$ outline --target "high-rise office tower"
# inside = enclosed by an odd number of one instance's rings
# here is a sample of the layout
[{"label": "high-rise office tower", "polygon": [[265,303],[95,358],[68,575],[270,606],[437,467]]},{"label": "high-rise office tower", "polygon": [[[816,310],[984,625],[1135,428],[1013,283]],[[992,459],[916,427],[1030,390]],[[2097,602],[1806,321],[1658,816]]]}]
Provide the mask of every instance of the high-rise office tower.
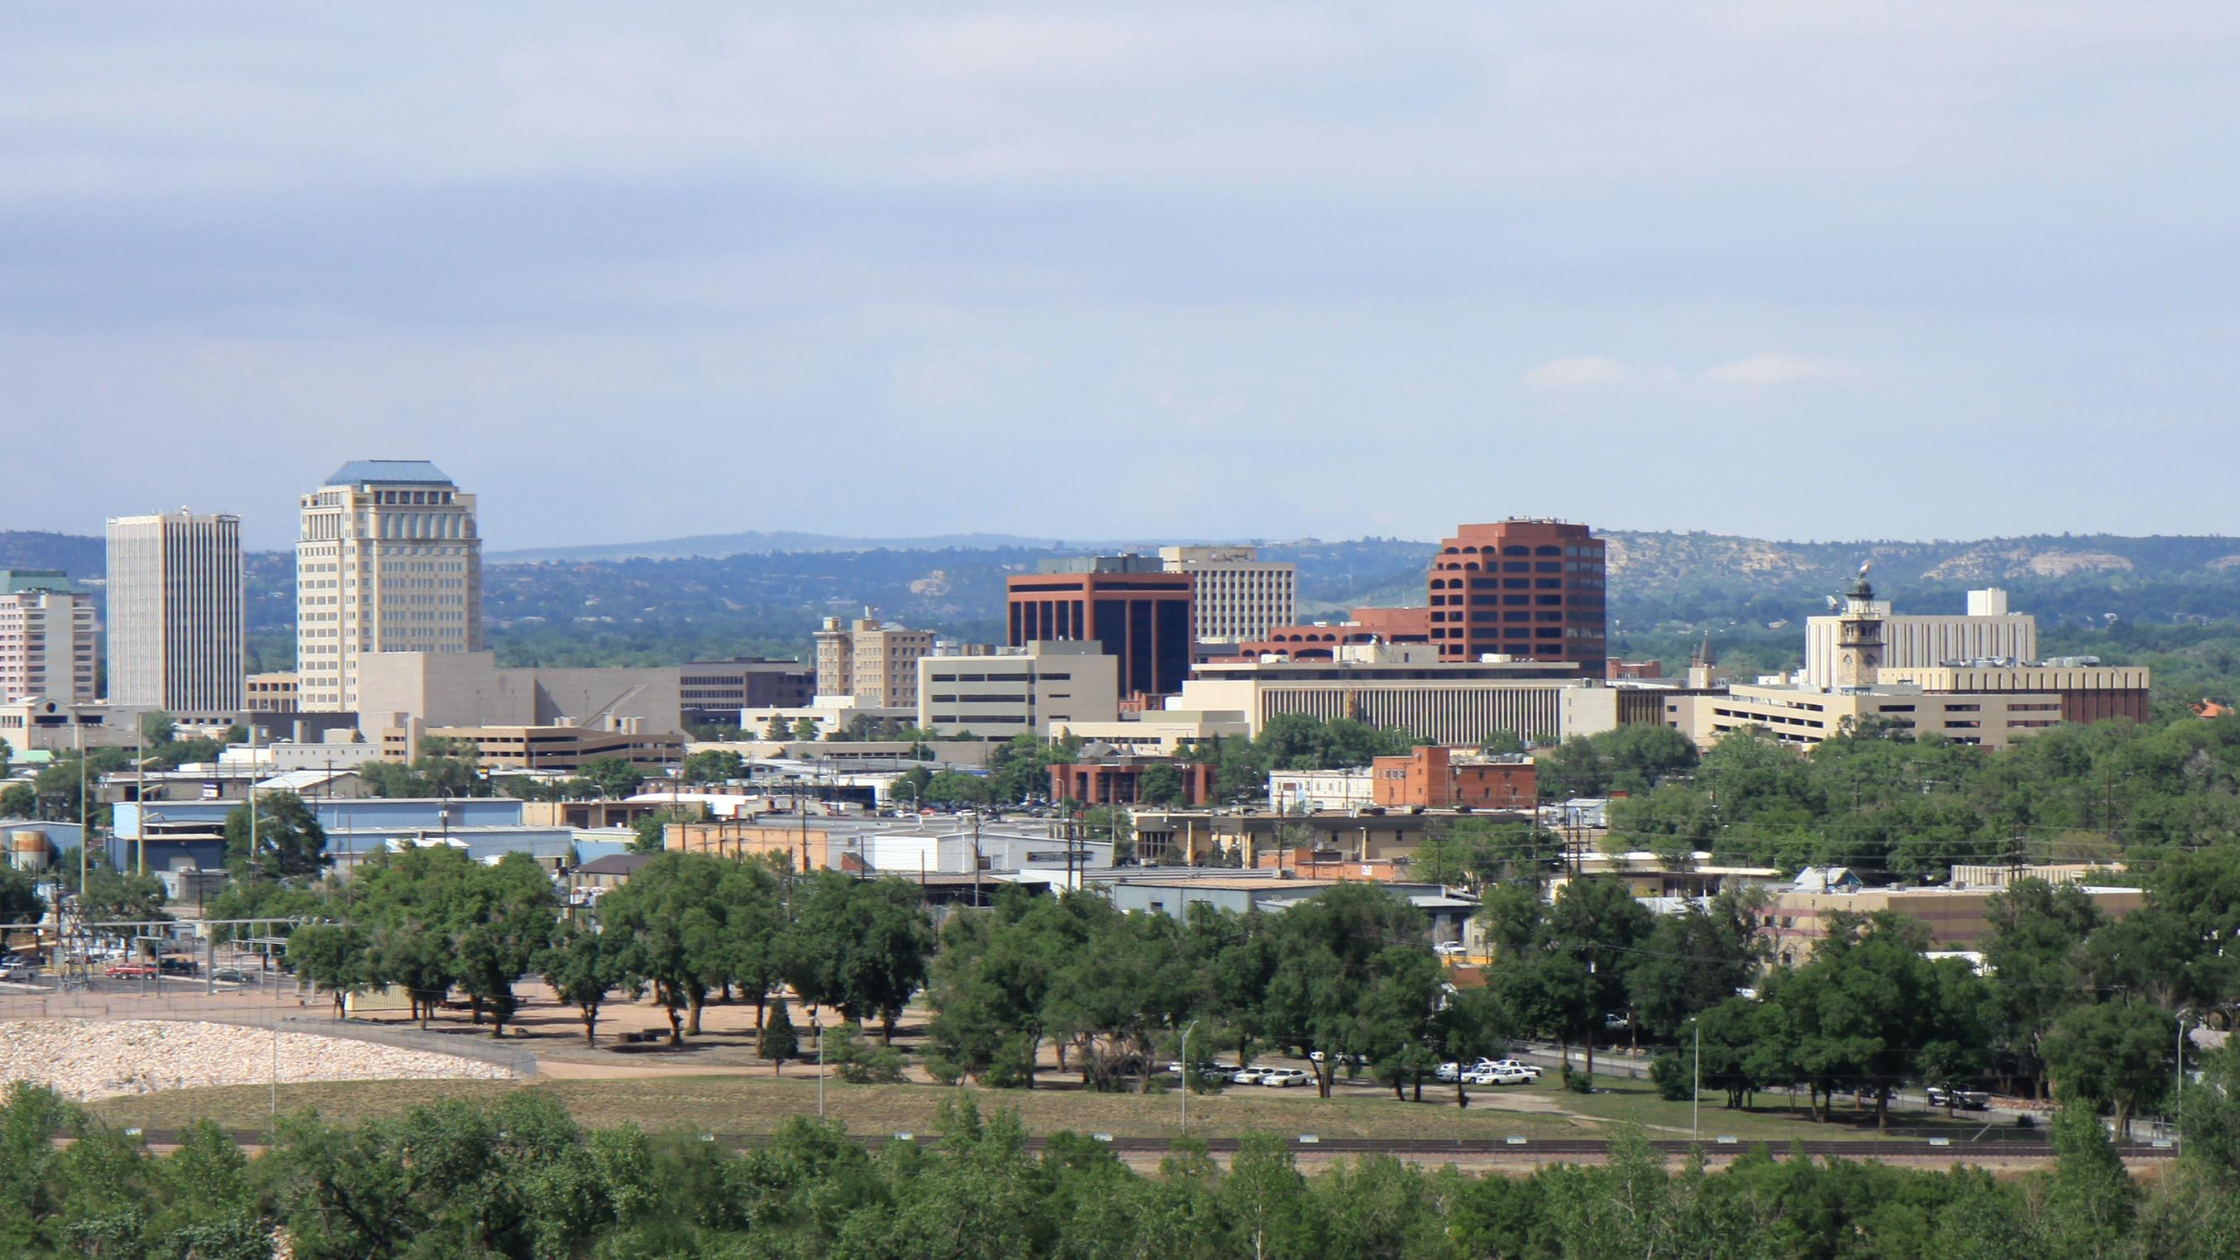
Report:
[{"label": "high-rise office tower", "polygon": [[936,638],[934,631],[909,628],[867,617],[845,621],[828,616],[813,637],[816,646],[815,685],[817,697],[852,697],[862,706],[876,708],[916,708],[918,701],[917,660],[933,654]]},{"label": "high-rise office tower", "polygon": [[107,696],[113,703],[158,707],[177,717],[229,720],[243,709],[245,669],[243,559],[238,516],[194,515],[183,509],[167,514],[110,518],[107,530]]},{"label": "high-rise office tower", "polygon": [[302,497],[297,563],[299,701],[306,711],[355,710],[359,658],[369,652],[469,652],[482,648],[480,549],[473,495],[460,492],[449,477],[427,461],[374,460],[345,463],[316,491]]},{"label": "high-rise office tower", "polygon": [[1127,555],[1040,562],[1036,574],[1007,577],[1008,643],[1017,648],[1039,640],[1098,641],[1106,653],[1119,658],[1117,683],[1121,700],[1178,693],[1192,666],[1194,582],[1189,573],[1166,571],[1159,560]]},{"label": "high-rise office tower", "polygon": [[1174,546],[1159,549],[1165,571],[1187,573],[1193,578],[1193,618],[1195,635],[1201,642],[1236,643],[1266,639],[1272,628],[1292,624],[1295,617],[1296,566],[1292,563],[1259,559],[1256,548],[1248,546]]},{"label": "high-rise office tower", "polygon": [[36,696],[71,705],[95,701],[95,621],[92,600],[60,570],[0,570],[0,702],[10,702]]},{"label": "high-rise office tower", "polygon": [[1495,523],[1460,525],[1435,556],[1427,578],[1432,640],[1444,661],[1471,661],[1494,653],[1530,660],[1575,662],[1586,676],[1602,678],[1606,665],[1605,545],[1586,526],[1546,520],[1511,519]]}]

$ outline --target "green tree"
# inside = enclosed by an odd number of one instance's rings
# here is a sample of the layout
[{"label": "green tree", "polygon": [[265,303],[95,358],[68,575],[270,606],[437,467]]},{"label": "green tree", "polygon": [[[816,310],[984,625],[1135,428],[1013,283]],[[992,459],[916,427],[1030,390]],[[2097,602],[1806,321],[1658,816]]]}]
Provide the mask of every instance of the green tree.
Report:
[{"label": "green tree", "polygon": [[38,893],[36,881],[28,873],[9,865],[0,867],[0,925],[10,928],[35,925],[45,917],[49,906]]},{"label": "green tree", "polygon": [[2025,879],[1987,899],[1987,929],[1981,941],[1989,992],[2005,1061],[2013,1072],[2031,1079],[2040,1098],[2045,1092],[2044,1039],[2065,1011],[2090,999],[2086,986],[2086,942],[2105,920],[2093,901],[2073,884],[2056,887],[2038,879]]},{"label": "green tree", "polygon": [[160,709],[152,709],[141,714],[138,723],[138,729],[146,746],[153,749],[172,743],[176,733],[176,724],[170,714]]},{"label": "green tree", "polygon": [[683,782],[696,785],[729,782],[745,778],[747,773],[746,763],[739,753],[726,749],[709,749],[688,754],[681,767]]},{"label": "green tree", "polygon": [[2042,1043],[2054,1096],[2062,1102],[2112,1108],[2119,1132],[2128,1134],[2133,1115],[2164,1102],[2172,1086],[2177,1021],[2167,1012],[2144,1002],[2110,1002],[2077,1006],[2064,1013]]},{"label": "green tree", "polygon": [[0,818],[11,818],[22,819],[32,817],[38,811],[38,797],[31,783],[13,782],[0,787]]},{"label": "green tree", "polygon": [[1681,913],[1659,917],[1628,978],[1630,996],[1644,1028],[1656,1040],[1676,1044],[1689,1019],[1736,996],[1736,991],[1751,984],[1762,965],[1763,950],[1756,933],[1754,907],[1738,892],[1729,891],[1714,899],[1708,908],[1693,906]]},{"label": "green tree", "polygon": [[796,993],[809,1005],[833,1005],[858,1024],[875,1015],[882,1021],[882,1042],[891,1042],[895,1020],[925,981],[934,939],[918,887],[901,879],[858,880],[834,871],[818,871],[794,887],[795,920],[785,942],[785,973]]},{"label": "green tree", "polygon": [[773,1061],[776,1071],[782,1075],[783,1063],[798,1053],[797,1038],[786,1003],[780,1002],[770,1012],[759,1031],[756,1052],[758,1056]]},{"label": "green tree", "polygon": [[933,774],[924,787],[924,804],[939,808],[986,805],[992,796],[987,782],[979,777],[954,770],[942,770]]},{"label": "green tree", "polygon": [[360,930],[348,924],[305,924],[289,933],[286,955],[289,964],[299,974],[329,993],[337,1019],[344,1015],[349,994],[366,986],[371,977],[368,940]]},{"label": "green tree", "polygon": [[1175,804],[1183,798],[1184,784],[1180,771],[1172,764],[1160,763],[1145,768],[1139,780],[1138,797],[1142,804],[1162,806]]},{"label": "green tree", "polygon": [[164,910],[165,896],[163,883],[154,876],[128,873],[103,865],[89,869],[80,903],[83,915],[93,922],[165,922],[173,917]]},{"label": "green tree", "polygon": [[603,932],[613,935],[621,951],[621,966],[633,982],[650,986],[656,1000],[666,1009],[671,1025],[670,1045],[681,1046],[684,1034],[697,1034],[708,992],[727,977],[729,960],[722,884],[728,862],[702,854],[666,853],[654,857],[625,884],[603,896],[600,908]]},{"label": "green tree", "polygon": [[595,1035],[600,1010],[610,993],[625,987],[628,979],[623,954],[616,941],[600,932],[574,928],[568,931],[540,955],[538,968],[559,1001],[577,1007],[583,1023],[587,1045],[596,1046]]},{"label": "green tree", "polygon": [[607,800],[622,800],[628,798],[638,791],[646,776],[628,761],[614,757],[601,757],[585,762],[578,768],[577,776],[602,792]]},{"label": "green tree", "polygon": [[763,739],[768,742],[787,742],[791,733],[785,718],[780,714],[772,713],[767,721],[763,734]]},{"label": "green tree", "polygon": [[1588,1078],[1592,1077],[1594,1040],[1609,1015],[1631,1010],[1630,977],[1653,930],[1654,920],[1621,880],[1609,877],[1586,877],[1569,881],[1553,904],[1543,904],[1528,888],[1505,886],[1488,899],[1481,913],[1489,917],[1497,955],[1502,961],[1493,982],[1513,1024],[1569,1045],[1584,1045]]},{"label": "green tree", "polygon": [[251,803],[246,801],[228,811],[223,826],[228,867],[237,879],[255,879],[275,882],[306,879],[320,874],[333,861],[326,851],[327,837],[314,812],[292,791],[258,793],[253,806],[258,812],[252,846]]},{"label": "green tree", "polygon": [[793,741],[798,742],[810,742],[818,739],[819,724],[814,718],[802,717],[795,722],[792,733]]},{"label": "green tree", "polygon": [[477,1020],[484,1008],[493,1016],[492,1036],[500,1036],[519,1005],[513,982],[530,970],[556,931],[557,897],[550,878],[529,854],[509,853],[494,865],[473,864],[459,887],[459,897],[448,913],[457,983],[477,1003]]}]

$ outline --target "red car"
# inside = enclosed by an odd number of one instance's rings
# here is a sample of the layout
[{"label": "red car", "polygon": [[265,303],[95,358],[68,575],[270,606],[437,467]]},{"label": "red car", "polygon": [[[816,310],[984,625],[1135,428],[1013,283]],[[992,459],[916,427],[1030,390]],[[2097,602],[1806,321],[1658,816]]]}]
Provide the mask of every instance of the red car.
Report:
[{"label": "red car", "polygon": [[114,964],[105,969],[105,976],[112,978],[148,978],[158,975],[156,967],[147,963],[128,962]]}]

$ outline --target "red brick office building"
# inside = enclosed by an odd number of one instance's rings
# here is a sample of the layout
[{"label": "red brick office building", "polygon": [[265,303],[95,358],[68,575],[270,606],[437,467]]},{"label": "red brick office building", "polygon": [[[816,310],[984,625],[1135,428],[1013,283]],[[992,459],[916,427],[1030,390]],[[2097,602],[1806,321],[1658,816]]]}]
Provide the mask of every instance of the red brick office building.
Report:
[{"label": "red brick office building", "polygon": [[1489,524],[1465,524],[1444,541],[1428,573],[1429,635],[1445,661],[1471,661],[1493,652],[1526,660],[1573,662],[1585,676],[1602,678],[1606,669],[1605,547],[1584,525],[1544,520],[1513,519]]}]

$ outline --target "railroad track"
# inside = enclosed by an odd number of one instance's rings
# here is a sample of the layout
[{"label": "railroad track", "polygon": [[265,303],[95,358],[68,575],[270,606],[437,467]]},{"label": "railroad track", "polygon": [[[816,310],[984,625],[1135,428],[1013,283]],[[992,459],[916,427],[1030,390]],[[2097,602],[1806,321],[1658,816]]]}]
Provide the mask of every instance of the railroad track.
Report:
[{"label": "railroad track", "polygon": [[[1800,1151],[1807,1156],[1859,1159],[2047,1160],[2055,1157],[2051,1143],[2043,1140],[1893,1139],[1830,1139],[1791,1141],[1730,1141],[1711,1138],[1699,1143],[1684,1139],[1654,1139],[1649,1146],[1666,1154],[1684,1154],[1699,1144],[1708,1156],[1732,1156],[1761,1145],[1778,1156]],[[1601,1139],[1478,1138],[1466,1139],[1389,1139],[1296,1135],[1285,1142],[1297,1154],[1346,1155],[1379,1154],[1420,1158],[1499,1158],[1550,1161],[1606,1157],[1611,1142]],[[1124,1155],[1159,1155],[1172,1150],[1173,1138],[1088,1135]],[[2135,1141],[2116,1144],[2116,1154],[2125,1160],[2156,1160],[2176,1155],[2171,1145]],[[773,1135],[702,1133],[700,1138],[737,1150],[767,1146]],[[176,1145],[180,1135],[177,1130],[124,1130],[152,1147]],[[939,1135],[855,1135],[867,1146],[900,1139],[938,1148]],[[1210,1154],[1233,1154],[1241,1147],[1240,1138],[1202,1139]],[[235,1143],[245,1146],[263,1146],[267,1130],[228,1130]],[[1026,1144],[1033,1152],[1045,1148],[1045,1138],[1029,1137]]]}]

